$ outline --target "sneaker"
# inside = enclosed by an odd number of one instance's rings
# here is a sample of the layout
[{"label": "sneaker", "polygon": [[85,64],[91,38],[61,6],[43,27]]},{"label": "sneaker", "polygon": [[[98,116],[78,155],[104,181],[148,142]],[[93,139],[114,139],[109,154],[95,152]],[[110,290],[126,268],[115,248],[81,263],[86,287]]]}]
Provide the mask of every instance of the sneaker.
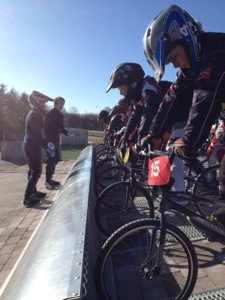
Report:
[{"label": "sneaker", "polygon": [[39,199],[42,198],[44,198],[47,194],[43,192],[38,191],[35,193],[35,197]]},{"label": "sneaker", "polygon": [[49,181],[45,183],[46,189],[51,190],[55,190],[55,185],[51,182],[53,181]]},{"label": "sneaker", "polygon": [[58,181],[52,180],[51,179],[51,183],[55,186],[58,186],[62,184]]},{"label": "sneaker", "polygon": [[32,195],[28,200],[26,199],[25,198],[23,202],[24,206],[29,207],[35,206],[40,200],[40,199]]}]

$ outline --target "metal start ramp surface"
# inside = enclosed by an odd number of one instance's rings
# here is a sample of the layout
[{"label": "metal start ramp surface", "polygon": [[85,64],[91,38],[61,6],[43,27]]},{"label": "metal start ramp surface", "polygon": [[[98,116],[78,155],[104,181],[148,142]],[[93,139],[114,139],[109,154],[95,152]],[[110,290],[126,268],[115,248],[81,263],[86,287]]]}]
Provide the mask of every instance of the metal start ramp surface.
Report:
[{"label": "metal start ramp surface", "polygon": [[56,199],[42,220],[27,248],[20,260],[7,285],[0,299],[21,300],[41,300],[57,300],[72,297],[77,299],[81,299],[83,269],[83,265],[85,249],[85,240],[88,203],[92,161],[92,147],[87,147],[82,152],[62,188],[57,195]]},{"label": "metal start ramp surface", "polygon": [[188,237],[191,241],[194,241],[201,240],[206,238],[204,234],[203,234],[193,226],[190,224],[191,225],[179,226],[178,226]]},{"label": "metal start ramp surface", "polygon": [[206,292],[195,294],[197,295],[193,295],[188,299],[191,300],[224,300],[225,298],[225,289],[217,289],[219,290],[214,290]]}]

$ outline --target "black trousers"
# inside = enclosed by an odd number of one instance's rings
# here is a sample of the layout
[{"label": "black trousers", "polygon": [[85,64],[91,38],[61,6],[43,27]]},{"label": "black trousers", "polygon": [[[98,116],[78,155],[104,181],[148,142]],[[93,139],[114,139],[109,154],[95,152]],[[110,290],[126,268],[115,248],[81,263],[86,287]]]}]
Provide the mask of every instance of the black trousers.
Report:
[{"label": "black trousers", "polygon": [[31,197],[33,193],[35,193],[37,189],[36,188],[37,183],[41,175],[42,171],[42,153],[41,146],[26,144],[24,144],[24,149],[26,156],[28,160],[28,164],[29,168],[28,173],[28,180],[27,187],[26,187],[24,199],[27,200]]},{"label": "black trousers", "polygon": [[52,178],[54,174],[55,170],[55,167],[58,163],[60,159],[60,144],[58,143],[53,143],[55,148],[55,156],[53,157],[52,158],[48,152],[47,151],[46,168],[46,182],[49,182]]}]

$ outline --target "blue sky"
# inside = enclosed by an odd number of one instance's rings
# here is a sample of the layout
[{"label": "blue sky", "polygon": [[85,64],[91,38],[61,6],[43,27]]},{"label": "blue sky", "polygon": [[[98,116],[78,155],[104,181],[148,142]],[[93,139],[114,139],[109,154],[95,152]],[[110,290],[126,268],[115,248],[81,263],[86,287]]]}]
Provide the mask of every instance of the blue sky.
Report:
[{"label": "blue sky", "polygon": [[[33,90],[37,90],[51,97],[61,96],[66,99],[66,107],[68,111],[73,107],[77,108],[79,113],[97,113],[106,106],[112,107],[121,97],[117,89],[105,93],[111,72],[118,64],[129,61],[141,64],[147,75],[154,75],[143,54],[142,38],[149,22],[162,10],[172,4],[177,4],[187,11],[193,18],[197,18],[202,22],[204,31],[225,32],[225,0],[170,1],[136,0],[0,0],[0,83],[6,84],[9,91],[12,87],[20,93],[25,92],[29,95]],[[175,77],[176,70],[167,66],[166,72],[163,79],[172,81]]]}]

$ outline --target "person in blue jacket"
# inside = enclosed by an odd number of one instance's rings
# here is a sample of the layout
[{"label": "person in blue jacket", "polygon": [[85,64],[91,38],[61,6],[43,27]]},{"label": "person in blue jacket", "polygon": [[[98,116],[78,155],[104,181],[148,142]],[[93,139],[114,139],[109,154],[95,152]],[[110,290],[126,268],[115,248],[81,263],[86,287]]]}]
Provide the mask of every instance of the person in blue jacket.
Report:
[{"label": "person in blue jacket", "polygon": [[29,97],[29,101],[31,108],[26,118],[25,125],[24,147],[24,151],[27,157],[29,170],[28,171],[28,182],[26,187],[25,192],[23,203],[27,207],[36,205],[40,200],[42,198],[46,196],[46,193],[41,192],[37,191],[36,185],[41,175],[42,171],[42,147],[46,149],[48,148],[46,143],[43,138],[43,129],[44,117],[46,112],[45,107],[46,102],[54,100],[37,91],[33,91]]}]

